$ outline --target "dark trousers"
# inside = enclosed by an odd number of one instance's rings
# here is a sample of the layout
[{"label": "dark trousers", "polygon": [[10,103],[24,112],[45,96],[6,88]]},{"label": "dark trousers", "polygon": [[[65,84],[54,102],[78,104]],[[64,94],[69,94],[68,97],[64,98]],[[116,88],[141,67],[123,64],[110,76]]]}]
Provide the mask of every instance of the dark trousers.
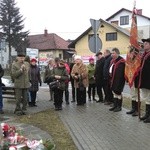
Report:
[{"label": "dark trousers", "polygon": [[54,91],[54,104],[56,108],[58,107],[62,107],[63,97],[63,90],[56,88]]},{"label": "dark trousers", "polygon": [[36,101],[35,103],[37,95],[37,91],[30,91],[31,103],[33,105],[35,105]]},{"label": "dark trousers", "polygon": [[97,88],[97,94],[99,98],[99,101],[103,101],[103,92],[102,91],[103,85],[98,85],[96,86]]},{"label": "dark trousers", "polygon": [[0,110],[4,109],[3,108],[3,103],[2,90],[2,85],[0,85]]},{"label": "dark trousers", "polygon": [[75,89],[74,84],[74,80],[71,80],[72,93],[72,100],[76,101],[75,100]]},{"label": "dark trousers", "polygon": [[82,105],[86,103],[86,89],[85,87],[83,91],[78,90],[80,89],[78,87],[76,90],[77,93],[76,94],[77,103],[78,105]]},{"label": "dark trousers", "polygon": [[90,100],[91,98],[91,92],[92,94],[92,98],[95,99],[95,89],[96,85],[94,84],[89,84],[88,91],[88,96]]},{"label": "dark trousers", "polygon": [[106,102],[113,102],[113,95],[112,91],[110,87],[110,83],[109,80],[104,80],[104,86],[103,84],[104,89],[105,99]]},{"label": "dark trousers", "polygon": [[49,86],[50,97],[50,101],[51,99],[53,102],[54,97],[53,99],[53,93],[54,95],[53,91],[50,87],[50,84]]},{"label": "dark trousers", "polygon": [[65,88],[65,101],[68,102],[69,102],[69,90],[68,89],[69,83],[66,83]]}]

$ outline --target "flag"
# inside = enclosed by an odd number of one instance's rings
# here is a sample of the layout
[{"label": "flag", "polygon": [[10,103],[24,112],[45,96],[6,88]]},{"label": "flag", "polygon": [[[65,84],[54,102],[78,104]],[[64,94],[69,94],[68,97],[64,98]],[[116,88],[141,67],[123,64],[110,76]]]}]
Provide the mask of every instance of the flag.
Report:
[{"label": "flag", "polygon": [[137,23],[137,11],[135,7],[134,6],[132,13],[132,21],[130,33],[130,42],[131,46],[135,47],[136,49],[140,49],[140,47],[138,43],[138,38]]},{"label": "flag", "polygon": [[127,56],[126,56],[125,71],[125,77],[128,82],[128,83],[130,87],[130,89],[133,85],[135,79],[138,74],[140,67],[141,62],[141,58],[139,54],[140,53],[135,50],[131,51],[133,52],[128,52]]},{"label": "flag", "polygon": [[[132,12],[132,21],[130,33],[130,49],[128,53],[127,52],[125,67],[125,77],[128,82],[128,83],[131,88],[134,82],[134,80],[138,73],[140,66],[141,62],[140,53],[139,55],[140,45],[138,43],[138,39],[137,22],[137,11],[135,7],[135,5]],[[132,53],[131,51],[132,49]]]}]

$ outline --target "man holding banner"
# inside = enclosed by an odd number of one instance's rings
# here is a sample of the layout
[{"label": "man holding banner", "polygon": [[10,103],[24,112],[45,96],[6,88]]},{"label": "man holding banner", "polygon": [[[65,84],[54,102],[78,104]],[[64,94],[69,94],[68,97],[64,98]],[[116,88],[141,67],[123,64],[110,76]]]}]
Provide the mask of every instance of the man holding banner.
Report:
[{"label": "man holding banner", "polygon": [[[140,66],[140,61],[141,63],[140,59],[141,60],[139,56],[139,50],[135,48],[132,46],[129,51],[126,58],[125,70],[125,74],[126,80],[128,83],[130,87],[131,100],[132,100],[131,104],[132,104],[131,110],[125,113],[132,115],[133,116],[138,116],[138,92],[139,92],[137,83],[134,82],[135,79],[138,74]],[[140,105],[140,102],[139,103]]]},{"label": "man holding banner", "polygon": [[[128,82],[130,87],[132,87],[135,80],[135,77],[138,81],[137,88],[138,104],[138,108],[137,106],[137,102],[132,102],[132,109],[129,113],[128,111],[127,114],[131,114],[136,111],[138,110],[138,112],[140,120],[143,120],[144,123],[150,123],[150,68],[149,70],[150,62],[150,38],[146,39],[142,39],[143,44],[144,48],[144,53],[141,59],[139,53],[140,47],[138,43],[137,37],[137,28],[136,11],[135,6],[132,13],[132,22],[130,34],[130,43],[134,50],[133,49],[134,57],[131,59],[132,58],[128,56],[131,56],[131,51],[127,54],[125,70],[125,75],[126,79]],[[142,99],[146,101],[145,111],[145,115],[142,117],[140,117],[140,98],[139,89],[141,89],[141,91]],[[138,78],[136,78],[137,76],[138,74]]]},{"label": "man holding banner", "polygon": [[136,14],[137,16],[137,11],[135,7],[135,5],[132,12],[132,21],[130,33],[130,41],[129,52],[127,54],[125,66],[125,76],[126,80],[128,83],[131,89],[131,91],[132,107],[131,111],[127,112],[127,114],[132,114],[132,116],[138,116],[138,114],[140,119],[140,102],[139,89],[136,87],[135,89],[134,81],[137,76],[138,75],[141,63],[141,60],[139,52],[141,48],[138,43],[138,36],[137,25],[137,21]]}]

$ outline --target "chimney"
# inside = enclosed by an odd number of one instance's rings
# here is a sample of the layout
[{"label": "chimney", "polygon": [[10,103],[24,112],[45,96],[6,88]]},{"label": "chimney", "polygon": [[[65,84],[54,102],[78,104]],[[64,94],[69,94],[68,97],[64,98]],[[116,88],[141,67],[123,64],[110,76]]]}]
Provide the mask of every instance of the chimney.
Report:
[{"label": "chimney", "polygon": [[46,28],[44,31],[44,36],[47,36],[48,34],[48,32]]},{"label": "chimney", "polygon": [[137,13],[138,15],[142,15],[142,9],[137,9]]}]

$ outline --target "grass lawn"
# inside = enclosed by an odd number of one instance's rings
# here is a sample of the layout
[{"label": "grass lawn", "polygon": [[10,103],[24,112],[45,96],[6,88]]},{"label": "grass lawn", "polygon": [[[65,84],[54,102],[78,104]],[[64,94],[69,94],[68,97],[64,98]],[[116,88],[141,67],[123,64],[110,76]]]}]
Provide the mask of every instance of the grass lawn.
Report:
[{"label": "grass lawn", "polygon": [[45,131],[52,136],[54,142],[57,150],[77,150],[77,149],[69,133],[60,119],[57,113],[53,110],[48,109],[48,110],[43,111],[35,114],[33,114],[29,116],[25,116],[17,117],[15,121],[16,122],[28,124],[30,124],[39,128]]}]

